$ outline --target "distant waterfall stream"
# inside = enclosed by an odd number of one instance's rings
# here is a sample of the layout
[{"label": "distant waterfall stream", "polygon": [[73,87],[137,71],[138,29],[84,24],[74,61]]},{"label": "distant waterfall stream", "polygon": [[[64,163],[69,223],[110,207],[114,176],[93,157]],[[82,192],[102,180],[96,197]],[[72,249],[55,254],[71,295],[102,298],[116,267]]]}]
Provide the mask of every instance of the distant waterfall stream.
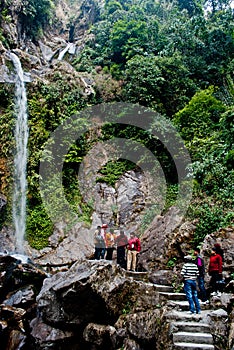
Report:
[{"label": "distant waterfall stream", "polygon": [[27,108],[27,101],[26,90],[24,80],[24,75],[19,58],[14,53],[10,53],[10,57],[14,65],[16,72],[15,95],[15,115],[16,119],[15,124],[15,144],[14,167],[13,199],[13,218],[15,229],[15,251],[20,254],[24,254],[24,239],[26,228],[26,206],[27,184],[26,172],[27,164],[27,147],[29,131],[28,131]]}]

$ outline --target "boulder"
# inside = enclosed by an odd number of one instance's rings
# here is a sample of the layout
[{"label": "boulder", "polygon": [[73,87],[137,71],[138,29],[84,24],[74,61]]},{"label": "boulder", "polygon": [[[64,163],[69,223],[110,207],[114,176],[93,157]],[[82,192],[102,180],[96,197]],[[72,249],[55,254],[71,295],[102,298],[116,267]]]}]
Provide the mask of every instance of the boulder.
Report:
[{"label": "boulder", "polygon": [[[53,328],[58,338],[61,334],[55,330],[71,332],[71,342],[75,334],[78,343],[82,345],[82,349],[117,349],[124,345],[127,350],[134,340],[140,349],[156,348],[156,339],[161,337],[160,332],[162,325],[166,327],[166,322],[162,322],[163,312],[162,303],[159,299],[159,294],[154,284],[134,280],[125,270],[110,262],[103,260],[82,260],[77,261],[68,271],[58,273],[44,280],[43,286],[37,298],[39,320],[31,323],[32,335],[37,334],[37,341],[40,345],[38,349],[43,349],[43,337],[40,333],[38,322],[43,322],[43,330],[48,325]],[[166,340],[168,332],[162,333]],[[64,338],[64,332],[60,336]]]},{"label": "boulder", "polygon": [[38,308],[44,321],[53,325],[64,324],[67,328],[80,327],[84,327],[89,323],[110,324],[114,324],[122,313],[127,310],[130,312],[147,310],[159,304],[159,297],[154,285],[136,281],[126,275],[126,271],[116,265],[104,260],[79,260],[66,272],[58,273],[50,278],[45,279],[41,290],[37,298]]}]

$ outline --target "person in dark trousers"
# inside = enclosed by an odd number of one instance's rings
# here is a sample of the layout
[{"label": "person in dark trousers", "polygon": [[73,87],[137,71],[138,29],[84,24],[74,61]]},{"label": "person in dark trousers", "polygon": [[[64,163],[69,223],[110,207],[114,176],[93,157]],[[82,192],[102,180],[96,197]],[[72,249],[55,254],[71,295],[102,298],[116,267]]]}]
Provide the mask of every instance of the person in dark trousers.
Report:
[{"label": "person in dark trousers", "polygon": [[209,264],[208,272],[211,277],[210,281],[211,293],[212,296],[221,296],[221,293],[219,289],[219,281],[222,280],[222,257],[218,254],[217,253],[217,248],[215,247],[213,247],[211,253]]},{"label": "person in dark trousers", "polygon": [[107,231],[106,234],[105,238],[106,246],[106,260],[112,260],[113,258],[113,252],[115,248],[115,240],[114,229],[111,228],[108,233]]},{"label": "person in dark trousers", "polygon": [[188,255],[184,257],[185,262],[183,266],[181,272],[182,277],[183,275],[184,283],[184,289],[186,296],[187,299],[189,303],[189,309],[191,314],[195,314],[195,313],[199,314],[201,313],[200,304],[198,298],[196,286],[196,282],[197,278],[199,275],[199,271],[197,265],[193,262],[192,257],[191,255]]},{"label": "person in dark trousers", "polygon": [[94,259],[99,260],[101,260],[100,259],[103,249],[105,249],[105,242],[102,235],[101,234],[101,226],[97,226],[97,228],[94,233],[94,244],[95,248]]},{"label": "person in dark trousers", "polygon": [[200,248],[196,247],[194,250],[194,254],[196,257],[195,262],[197,266],[199,271],[198,280],[198,286],[200,291],[201,299],[201,303],[206,304],[210,303],[209,302],[207,298],[207,296],[204,279],[205,275],[205,270],[204,261],[201,255],[200,254]]},{"label": "person in dark trousers", "polygon": [[117,236],[115,242],[116,240],[117,250],[117,265],[118,263],[121,267],[126,269],[126,248],[128,244],[128,238],[125,234],[123,230],[121,230],[119,235]]}]

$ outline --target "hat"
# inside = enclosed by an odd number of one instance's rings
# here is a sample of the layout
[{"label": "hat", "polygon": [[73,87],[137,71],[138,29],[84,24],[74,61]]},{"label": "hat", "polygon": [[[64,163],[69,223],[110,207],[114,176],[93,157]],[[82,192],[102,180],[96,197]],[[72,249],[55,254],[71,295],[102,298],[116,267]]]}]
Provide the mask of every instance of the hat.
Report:
[{"label": "hat", "polygon": [[187,255],[183,258],[186,260],[192,260],[192,256],[191,255]]}]

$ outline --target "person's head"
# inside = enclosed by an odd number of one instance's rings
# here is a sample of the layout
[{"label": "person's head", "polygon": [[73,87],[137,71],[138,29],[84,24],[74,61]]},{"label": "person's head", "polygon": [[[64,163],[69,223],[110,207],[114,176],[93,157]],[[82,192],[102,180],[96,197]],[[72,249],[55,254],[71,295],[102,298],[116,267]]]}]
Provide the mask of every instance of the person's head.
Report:
[{"label": "person's head", "polygon": [[215,243],[214,246],[215,249],[216,247],[216,253],[219,253],[217,254],[221,253],[221,255],[223,251],[220,244],[219,243]]},{"label": "person's head", "polygon": [[100,230],[101,228],[100,224],[99,226],[98,224],[97,229]]},{"label": "person's head", "polygon": [[214,246],[216,248],[220,249],[221,247],[219,243],[215,243]]},{"label": "person's head", "polygon": [[212,255],[216,255],[217,251],[217,248],[216,247],[212,247],[211,252]]},{"label": "person's head", "polygon": [[196,247],[194,250],[194,255],[199,255],[200,253],[200,248]]},{"label": "person's head", "polygon": [[191,262],[192,260],[192,256],[190,255],[186,255],[184,258],[185,262]]},{"label": "person's head", "polygon": [[130,238],[134,238],[135,236],[134,232],[131,232],[130,234]]},{"label": "person's head", "polygon": [[112,233],[114,233],[114,229],[112,228],[110,228],[110,233],[114,234]]}]

